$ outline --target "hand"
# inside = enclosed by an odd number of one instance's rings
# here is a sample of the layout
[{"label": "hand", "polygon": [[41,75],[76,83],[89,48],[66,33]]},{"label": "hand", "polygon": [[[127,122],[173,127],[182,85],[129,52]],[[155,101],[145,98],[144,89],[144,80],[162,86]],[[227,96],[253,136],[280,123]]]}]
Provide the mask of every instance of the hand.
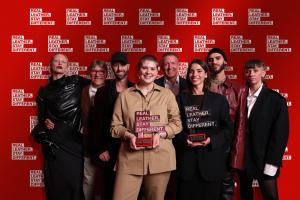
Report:
[{"label": "hand", "polygon": [[45,123],[46,127],[49,129],[54,129],[54,125],[55,125],[51,120],[47,118],[44,123]]},{"label": "hand", "polygon": [[129,137],[130,141],[130,145],[131,149],[136,150],[142,150],[146,148],[144,147],[137,147],[136,144],[136,136],[133,134],[132,133]]},{"label": "hand", "polygon": [[192,147],[203,146],[207,146],[211,141],[210,142],[210,137],[207,137],[207,139],[201,142],[193,142],[187,139],[188,146]]},{"label": "hand", "polygon": [[102,161],[106,162],[110,160],[110,155],[108,151],[106,151],[100,154],[99,155],[99,159]]},{"label": "hand", "polygon": [[160,142],[160,135],[158,134],[154,134],[153,137],[153,148],[155,148],[159,146]]}]

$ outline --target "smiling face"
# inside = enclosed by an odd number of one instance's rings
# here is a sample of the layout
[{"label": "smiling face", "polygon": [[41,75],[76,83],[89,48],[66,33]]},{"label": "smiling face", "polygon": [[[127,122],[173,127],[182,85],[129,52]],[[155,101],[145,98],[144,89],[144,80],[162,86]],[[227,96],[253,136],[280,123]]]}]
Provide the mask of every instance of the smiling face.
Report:
[{"label": "smiling face", "polygon": [[52,75],[65,75],[68,71],[68,59],[65,55],[61,54],[57,54],[53,56],[50,62],[50,70]]},{"label": "smiling face", "polygon": [[205,71],[202,67],[202,66],[196,63],[193,63],[190,68],[189,71],[189,72],[188,76],[189,80],[193,86],[199,86],[204,85],[204,81],[207,77],[207,73]]},{"label": "smiling face", "polygon": [[210,54],[207,60],[207,62],[209,66],[210,72],[215,75],[219,74],[220,72],[224,70],[226,63],[227,65],[226,61],[225,61],[223,56],[219,53],[214,53]]},{"label": "smiling face", "polygon": [[90,74],[92,85],[97,88],[101,86],[105,81],[107,76],[107,72],[106,71],[102,66],[98,65],[96,65],[92,70],[91,68]]},{"label": "smiling face", "polygon": [[113,71],[117,80],[121,80],[125,78],[127,78],[128,73],[129,69],[129,64],[123,64],[120,62],[115,62],[117,63],[113,63],[112,66]]},{"label": "smiling face", "polygon": [[165,77],[169,80],[176,79],[176,78],[178,74],[179,65],[178,64],[178,60],[176,56],[172,55],[167,55],[169,56],[165,56],[162,61],[163,68],[165,73]]},{"label": "smiling face", "polygon": [[138,70],[139,82],[142,85],[149,85],[153,83],[156,78],[158,74],[158,67],[156,62],[150,60],[146,60],[142,62],[141,65]]}]

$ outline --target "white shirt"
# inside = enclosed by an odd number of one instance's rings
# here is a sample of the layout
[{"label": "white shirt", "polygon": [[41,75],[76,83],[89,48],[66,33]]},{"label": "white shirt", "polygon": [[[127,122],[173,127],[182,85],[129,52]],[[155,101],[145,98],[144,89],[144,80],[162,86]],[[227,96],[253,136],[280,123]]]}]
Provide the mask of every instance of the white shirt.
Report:
[{"label": "white shirt", "polygon": [[96,88],[91,85],[90,84],[89,91],[89,95],[92,105],[94,105],[94,98],[97,91],[97,88]]},{"label": "white shirt", "polygon": [[[261,91],[263,86],[263,83],[258,89],[257,91],[252,94],[251,93],[250,89],[249,88],[247,99],[247,106],[248,110],[247,117],[249,118],[251,111]],[[263,173],[270,176],[274,176],[276,174],[278,167],[270,164],[266,163],[264,168],[264,172]]]},{"label": "white shirt", "polygon": [[176,80],[174,84],[169,81],[166,77],[164,78],[165,82],[164,81],[165,88],[167,88],[171,90],[175,96],[178,94],[179,94],[180,84],[179,86],[179,82],[180,78],[179,80],[179,75],[177,75]]}]

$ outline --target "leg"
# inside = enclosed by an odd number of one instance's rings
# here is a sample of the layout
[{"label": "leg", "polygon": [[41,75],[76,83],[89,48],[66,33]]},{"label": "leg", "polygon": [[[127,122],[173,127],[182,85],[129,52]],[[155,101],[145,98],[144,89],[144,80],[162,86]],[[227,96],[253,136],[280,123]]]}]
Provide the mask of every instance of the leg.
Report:
[{"label": "leg", "polygon": [[221,180],[219,181],[209,181],[211,182],[206,181],[202,181],[201,184],[203,189],[202,191],[203,193],[201,197],[203,197],[203,200],[218,200],[220,198],[222,186],[222,182]]},{"label": "leg", "polygon": [[147,200],[164,200],[164,198],[167,186],[171,172],[169,171],[170,172],[165,172],[157,174],[149,174],[144,176],[144,192],[146,199]]},{"label": "leg", "polygon": [[279,199],[278,195],[277,184],[277,178],[264,175],[264,178],[258,180],[260,188],[260,189],[265,200],[277,200]]},{"label": "leg", "polygon": [[119,173],[117,173],[116,176],[115,184],[114,189],[113,200],[132,200],[137,199],[138,194],[143,180],[143,176],[141,175],[134,175]]},{"label": "leg", "polygon": [[231,200],[233,199],[234,187],[233,171],[231,170],[229,170],[225,176],[222,181],[221,190],[220,200]]},{"label": "leg", "polygon": [[83,189],[85,197],[85,200],[93,200],[94,196],[95,183],[96,175],[96,171],[97,167],[92,163],[90,158],[88,157],[84,157],[84,166],[83,183]]},{"label": "leg", "polygon": [[238,171],[238,174],[240,182],[240,196],[241,200],[253,200],[253,190],[252,186],[253,178],[247,176],[247,174],[243,171]]}]

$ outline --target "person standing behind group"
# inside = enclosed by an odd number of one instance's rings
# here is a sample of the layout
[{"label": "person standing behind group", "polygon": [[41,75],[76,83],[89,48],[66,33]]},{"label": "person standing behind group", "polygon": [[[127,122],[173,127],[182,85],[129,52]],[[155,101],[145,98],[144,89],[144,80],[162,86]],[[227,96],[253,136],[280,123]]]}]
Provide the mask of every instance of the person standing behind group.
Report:
[{"label": "person standing behind group", "polygon": [[[206,89],[207,85],[208,67],[203,60],[193,59],[189,65],[187,71],[187,78],[186,78],[188,89],[177,96],[177,99],[180,110],[183,127],[183,131],[175,137],[174,144],[176,145],[178,189],[177,190],[177,200],[218,200],[221,190],[221,181],[227,171],[226,166],[226,160],[227,156],[226,151],[231,142],[233,132],[232,125],[230,120],[228,103],[225,97],[219,94],[211,92]],[[189,134],[204,134],[205,138],[201,141],[192,141]]]},{"label": "person standing behind group", "polygon": [[228,79],[225,73],[225,68],[227,65],[227,58],[224,51],[218,48],[213,48],[208,52],[207,57],[207,62],[209,66],[210,78],[209,90],[220,94],[224,95],[228,101],[229,105],[230,116],[232,121],[234,125],[234,134],[232,146],[228,146],[228,158],[227,163],[228,171],[223,179],[222,184],[222,189],[220,199],[225,200],[232,200],[234,191],[234,170],[240,170],[244,169],[244,157],[245,135],[246,97],[246,87]]},{"label": "person standing behind group", "polygon": [[[162,55],[161,61],[161,65],[163,69],[164,73],[164,75],[158,79],[157,79],[153,82],[162,87],[163,87],[167,88],[171,90],[175,96],[182,92],[182,91],[186,89],[186,83],[185,79],[180,76],[179,73],[179,60],[177,54],[171,52],[167,52]],[[176,171],[172,171],[170,177],[170,178],[166,192],[165,199],[168,200],[172,200],[177,197],[176,196]]]},{"label": "person standing behind group", "polygon": [[[94,98],[97,91],[100,87],[104,86],[107,75],[107,66],[105,62],[101,60],[93,60],[89,67],[89,71],[91,83],[83,88],[81,98],[81,108],[82,130],[84,145],[84,165],[83,184],[83,188],[85,200],[94,200],[96,193],[95,192],[95,182],[98,181],[103,185],[102,181],[103,177],[103,164],[99,163],[99,159],[93,156],[93,150],[94,146],[98,146],[100,141],[95,136],[94,131],[95,125],[93,119],[95,115],[94,104]],[[96,194],[98,195],[101,197],[101,194]]]},{"label": "person standing behind group", "polygon": [[279,175],[282,164],[282,158],[288,141],[289,129],[289,120],[287,104],[286,100],[278,93],[266,87],[263,81],[266,74],[266,68],[263,62],[257,59],[246,61],[245,68],[245,74],[248,86],[247,107],[247,117],[245,159],[245,168],[239,172],[240,182],[240,194],[242,200],[253,200],[252,180],[257,178],[262,195],[265,200],[278,200],[279,198],[277,188],[277,179]]},{"label": "person standing behind group", "polygon": [[186,82],[179,74],[179,63],[178,56],[174,53],[169,52],[164,54],[163,55],[161,59],[161,64],[163,68],[164,74],[161,78],[154,80],[156,81],[153,82],[162,87],[168,88],[172,91],[174,95],[178,95],[180,93],[185,89],[186,89]]},{"label": "person standing behind group", "polygon": [[[176,169],[175,151],[171,139],[182,130],[179,111],[174,94],[169,90],[155,84],[154,81],[158,74],[158,63],[155,57],[151,55],[145,55],[138,61],[138,76],[139,80],[137,84],[121,93],[116,101],[112,120],[111,129],[112,136],[118,138],[123,138],[120,149],[116,166],[117,175],[116,176],[115,188],[113,200],[128,200],[137,199],[142,183],[144,187],[143,193],[146,200],[163,200],[171,171]],[[137,138],[136,131],[136,115],[138,112],[151,114],[155,119],[153,122],[145,122],[145,128],[160,128],[158,132],[154,131],[150,133],[152,136],[152,148],[150,149],[136,145]]]},{"label": "person standing behind group", "polygon": [[95,107],[95,111],[94,124],[96,125],[94,128],[95,141],[94,150],[95,157],[100,161],[104,163],[104,172],[103,176],[104,180],[103,188],[101,185],[102,196],[101,200],[111,200],[112,198],[114,188],[115,174],[114,167],[116,162],[120,144],[120,139],[116,139],[111,137],[110,131],[110,127],[112,118],[114,105],[117,98],[120,93],[133,85],[127,78],[130,65],[128,61],[127,53],[122,52],[117,52],[111,55],[111,65],[115,78],[114,80],[102,87],[98,89],[94,99]]},{"label": "person standing behind group", "polygon": [[44,171],[46,195],[47,200],[80,200],[84,199],[82,185],[83,163],[82,133],[80,133],[81,125],[81,115],[80,108],[82,88],[89,83],[89,80],[77,75],[67,76],[68,68],[68,59],[66,55],[62,54],[55,54],[50,61],[50,71],[51,75],[47,85],[40,88],[37,96],[38,114],[38,125],[33,129],[32,134],[36,141],[41,142],[44,158]]}]

